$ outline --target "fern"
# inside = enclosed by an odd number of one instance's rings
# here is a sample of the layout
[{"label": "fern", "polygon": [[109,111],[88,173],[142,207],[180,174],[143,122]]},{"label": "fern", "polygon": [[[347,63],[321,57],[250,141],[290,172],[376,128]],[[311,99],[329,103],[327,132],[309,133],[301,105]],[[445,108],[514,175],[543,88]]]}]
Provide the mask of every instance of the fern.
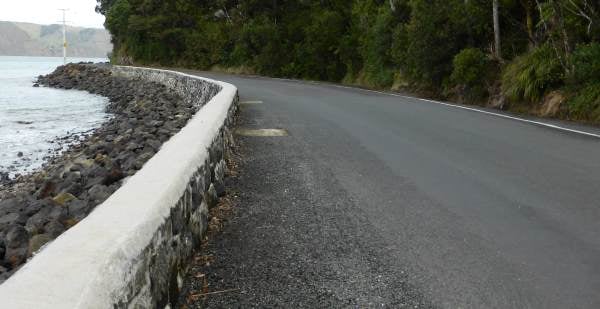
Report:
[{"label": "fern", "polygon": [[547,90],[562,85],[564,78],[564,71],[553,51],[548,45],[544,45],[529,53],[517,58],[507,66],[502,75],[502,88],[503,92],[510,100],[536,102],[541,100]]}]

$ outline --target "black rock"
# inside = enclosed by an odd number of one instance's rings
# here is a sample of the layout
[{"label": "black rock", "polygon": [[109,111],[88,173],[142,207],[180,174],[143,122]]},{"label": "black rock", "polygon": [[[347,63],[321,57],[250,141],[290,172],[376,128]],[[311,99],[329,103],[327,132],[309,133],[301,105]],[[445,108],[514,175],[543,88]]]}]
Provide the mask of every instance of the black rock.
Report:
[{"label": "black rock", "polygon": [[44,226],[44,233],[48,235],[53,239],[57,237],[61,234],[66,230],[65,226],[60,222],[56,220],[53,220],[49,222]]},{"label": "black rock", "polygon": [[134,166],[137,170],[141,169],[146,162],[155,155],[154,154],[153,152],[144,152],[137,158],[134,164]]},{"label": "black rock", "polygon": [[114,183],[119,181],[124,178],[124,174],[121,168],[117,166],[113,166],[110,170],[106,175],[102,183],[103,185],[108,186],[112,185]]},{"label": "black rock", "polygon": [[2,261],[4,259],[6,251],[6,245],[3,239],[0,239],[0,261]]},{"label": "black rock", "polygon": [[98,184],[102,184],[104,181],[109,172],[106,168],[96,165],[95,165],[90,168],[83,171],[82,175],[86,178],[84,188],[88,189]]},{"label": "black rock", "polygon": [[97,203],[101,203],[108,198],[111,194],[111,193],[107,186],[98,184],[95,184],[89,191],[88,189],[89,199]]},{"label": "black rock", "polygon": [[9,173],[0,171],[0,184],[7,183],[11,182],[10,181],[10,178]]},{"label": "black rock", "polygon": [[26,245],[21,247],[13,248],[7,247],[6,253],[5,256],[5,260],[7,261],[6,265],[12,270],[14,270],[17,268],[26,261],[28,249]]},{"label": "black rock", "polygon": [[56,191],[56,184],[51,180],[47,180],[35,194],[35,196],[39,199],[43,199],[47,197],[52,196],[56,194],[55,189]]},{"label": "black rock", "polygon": [[159,152],[158,151],[162,145],[162,143],[155,139],[148,139],[150,140],[146,141],[147,144],[154,149],[155,152]]},{"label": "black rock", "polygon": [[82,220],[89,212],[91,210],[88,204],[84,201],[77,199],[72,201],[71,201],[67,204],[68,212],[70,218],[73,218],[78,221]]},{"label": "black rock", "polygon": [[7,248],[16,248],[25,247],[29,240],[29,234],[23,226],[19,225],[11,225],[7,230],[5,238]]},{"label": "black rock", "polygon": [[38,234],[43,232],[44,225],[48,223],[50,219],[50,214],[55,206],[51,205],[46,205],[41,208],[38,212],[31,216],[27,221],[25,225],[26,230],[32,235]]},{"label": "black rock", "polygon": [[48,201],[46,200],[29,200],[23,212],[27,217],[31,217],[32,216],[41,210],[41,208],[48,205]]},{"label": "black rock", "polygon": [[15,197],[11,198],[10,198],[0,201],[0,216],[3,215],[11,213],[20,212],[23,208],[23,202],[19,199]]}]

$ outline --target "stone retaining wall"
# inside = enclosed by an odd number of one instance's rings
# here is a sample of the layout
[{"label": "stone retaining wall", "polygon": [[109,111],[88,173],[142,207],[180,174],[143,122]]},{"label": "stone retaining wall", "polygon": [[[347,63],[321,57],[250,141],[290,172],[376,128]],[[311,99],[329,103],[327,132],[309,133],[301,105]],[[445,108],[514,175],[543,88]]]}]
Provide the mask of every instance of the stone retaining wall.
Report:
[{"label": "stone retaining wall", "polygon": [[163,145],[161,149],[139,172],[81,222],[63,234],[34,257],[20,270],[0,286],[0,308],[164,308],[177,299],[185,266],[193,251],[199,245],[207,226],[208,209],[217,203],[218,196],[224,189],[225,159],[233,142],[231,131],[238,102],[237,89],[230,84],[170,71],[129,67],[113,67],[114,74],[147,79],[165,84],[184,98],[202,107],[183,129]]}]

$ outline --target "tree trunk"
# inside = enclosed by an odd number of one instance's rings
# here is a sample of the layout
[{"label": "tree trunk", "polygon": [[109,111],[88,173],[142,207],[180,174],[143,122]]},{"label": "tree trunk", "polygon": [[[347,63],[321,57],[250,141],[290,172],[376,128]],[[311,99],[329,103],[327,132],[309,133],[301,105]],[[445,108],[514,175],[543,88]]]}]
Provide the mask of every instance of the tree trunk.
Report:
[{"label": "tree trunk", "polygon": [[555,12],[555,17],[559,28],[561,32],[562,36],[563,43],[565,55],[566,55],[570,54],[571,50],[571,46],[568,34],[566,30],[564,18],[563,10],[560,4],[553,0],[551,3],[553,8]]},{"label": "tree trunk", "polygon": [[529,40],[529,49],[531,50],[537,46],[537,41],[535,37],[534,30],[533,9],[533,5],[531,0],[522,0],[521,3],[526,13],[526,28]]},{"label": "tree trunk", "polygon": [[498,60],[502,60],[501,47],[500,27],[499,20],[499,0],[493,0],[493,17],[494,33],[494,37],[495,47],[494,45],[495,56]]}]

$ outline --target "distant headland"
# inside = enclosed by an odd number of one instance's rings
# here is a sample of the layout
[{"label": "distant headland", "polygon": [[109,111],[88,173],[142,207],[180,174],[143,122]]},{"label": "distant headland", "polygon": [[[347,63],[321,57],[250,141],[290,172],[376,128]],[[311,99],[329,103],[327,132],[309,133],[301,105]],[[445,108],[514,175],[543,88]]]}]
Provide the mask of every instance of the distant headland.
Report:
[{"label": "distant headland", "polygon": [[[0,55],[21,56],[62,56],[62,25],[55,24],[51,25],[43,25],[28,23],[4,21],[0,21]],[[110,41],[110,35],[105,29],[73,27],[68,26],[67,29],[67,35],[69,50],[69,56],[76,57],[106,57],[108,53],[112,50],[112,45]]]}]

